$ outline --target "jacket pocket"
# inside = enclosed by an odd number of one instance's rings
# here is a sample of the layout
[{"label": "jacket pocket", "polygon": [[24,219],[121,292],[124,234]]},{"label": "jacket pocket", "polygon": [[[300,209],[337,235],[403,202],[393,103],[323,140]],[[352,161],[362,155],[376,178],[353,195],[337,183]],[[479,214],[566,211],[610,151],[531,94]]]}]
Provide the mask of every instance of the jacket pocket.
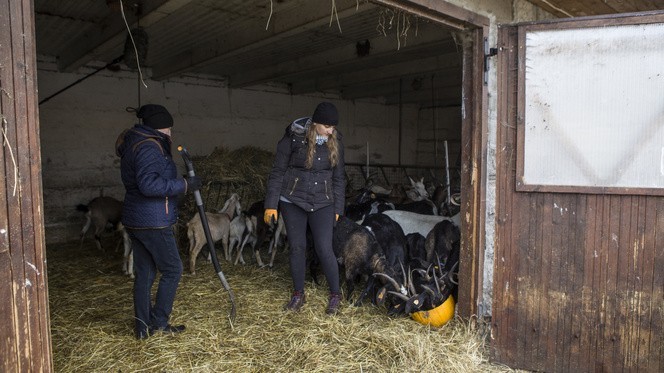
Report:
[{"label": "jacket pocket", "polygon": [[328,184],[327,180],[324,181],[325,191],[325,195],[327,200],[329,200],[330,199],[329,194],[328,188]]}]

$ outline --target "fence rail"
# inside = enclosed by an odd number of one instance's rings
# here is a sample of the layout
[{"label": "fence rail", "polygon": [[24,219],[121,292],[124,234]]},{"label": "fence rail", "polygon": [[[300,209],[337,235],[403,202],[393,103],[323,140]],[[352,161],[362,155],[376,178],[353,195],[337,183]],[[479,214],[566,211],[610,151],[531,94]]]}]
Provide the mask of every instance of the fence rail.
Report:
[{"label": "fence rail", "polygon": [[[442,167],[434,167],[410,165],[380,164],[373,164],[369,165],[358,163],[345,163],[345,173],[348,185],[353,190],[359,190],[367,185],[367,180],[371,179],[374,185],[380,185],[389,189],[395,184],[410,185],[409,177],[416,181],[424,178],[425,186],[434,185],[447,185],[446,170]],[[203,191],[203,200],[208,211],[215,211],[221,209],[224,203],[232,193],[236,193],[240,196],[243,207],[248,208],[249,204],[264,197],[264,195],[256,196],[248,190],[248,182],[241,180],[213,180],[208,182]],[[452,190],[458,189],[460,180],[459,167],[450,167],[449,171]]]}]

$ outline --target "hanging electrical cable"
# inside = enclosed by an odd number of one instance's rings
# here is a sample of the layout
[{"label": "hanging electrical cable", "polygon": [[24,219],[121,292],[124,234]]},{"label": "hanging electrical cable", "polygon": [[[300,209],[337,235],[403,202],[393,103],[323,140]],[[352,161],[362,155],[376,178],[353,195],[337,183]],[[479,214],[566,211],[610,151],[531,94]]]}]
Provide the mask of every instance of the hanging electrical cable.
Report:
[{"label": "hanging electrical cable", "polygon": [[148,87],[144,80],[141,68],[141,64],[144,64],[147,57],[148,45],[149,40],[147,32],[140,26],[140,21],[141,9],[138,3],[134,4],[137,21],[136,20],[137,26],[135,29],[131,29],[127,21],[124,10],[123,1],[120,0],[120,8],[123,20],[128,32],[124,47],[124,62],[130,69],[134,69],[138,71],[137,88],[137,108],[141,107],[141,83],[146,89]]},{"label": "hanging electrical cable", "polygon": [[138,70],[139,81],[138,98],[138,107],[140,107],[140,87],[141,83],[146,89],[149,86],[144,82],[141,69],[141,65],[145,63],[148,47],[148,36],[144,29],[140,27],[140,9],[136,3],[137,24],[137,28],[131,30],[125,16],[124,10],[123,1],[120,1],[120,8],[125,25],[129,33],[125,41],[123,55],[117,57],[105,65],[96,69],[92,72],[61,89],[49,96],[39,101],[39,105],[44,103],[73,87],[96,74],[105,69],[115,71],[119,71],[119,62],[124,62],[129,68]]}]

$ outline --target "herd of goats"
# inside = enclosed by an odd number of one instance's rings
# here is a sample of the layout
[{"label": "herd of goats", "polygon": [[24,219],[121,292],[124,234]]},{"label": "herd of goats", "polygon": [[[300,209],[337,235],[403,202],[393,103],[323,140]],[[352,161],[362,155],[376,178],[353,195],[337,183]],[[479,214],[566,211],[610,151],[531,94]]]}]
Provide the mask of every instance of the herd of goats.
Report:
[{"label": "herd of goats", "polygon": [[[345,215],[340,217],[334,228],[333,247],[346,288],[346,300],[351,302],[355,284],[366,284],[353,302],[359,306],[367,297],[375,304],[385,306],[389,315],[409,315],[417,311],[434,309],[452,295],[456,300],[460,238],[459,196],[440,186],[427,192],[423,179],[416,182],[410,178],[410,187],[404,188],[401,196],[378,186],[368,186],[348,197]],[[272,268],[278,248],[287,242],[282,218],[269,226],[263,220],[263,201],[254,202],[247,211],[242,209],[238,194],[232,193],[218,213],[206,212],[212,240],[221,242],[225,261],[245,264],[243,249],[248,246],[252,248],[258,266]],[[111,225],[122,233],[124,248],[123,272],[133,277],[133,264],[130,239],[119,223],[122,210],[122,202],[108,196],[99,196],[85,205],[78,205],[77,209],[86,213],[87,220],[81,232],[81,246],[88,230],[93,226],[97,247],[101,250],[101,233]],[[186,225],[189,244],[189,269],[195,275],[196,259],[207,242],[200,218],[196,214]],[[312,248],[307,257],[311,277],[317,283],[318,261]],[[259,250],[267,244],[270,256],[267,266],[262,259]]]}]

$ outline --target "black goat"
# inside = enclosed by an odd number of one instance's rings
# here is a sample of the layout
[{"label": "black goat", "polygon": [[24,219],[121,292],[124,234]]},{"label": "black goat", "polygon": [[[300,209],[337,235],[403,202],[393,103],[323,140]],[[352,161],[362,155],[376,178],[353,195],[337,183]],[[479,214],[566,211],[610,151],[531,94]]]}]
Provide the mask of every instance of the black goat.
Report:
[{"label": "black goat", "polygon": [[459,262],[460,231],[451,221],[445,220],[436,224],[427,237],[425,244],[427,260],[413,257],[409,262],[408,270],[402,269],[401,278],[390,276],[382,273],[377,275],[387,281],[388,286],[380,291],[381,300],[387,302],[388,312],[393,315],[404,314],[409,314],[416,311],[433,309],[444,302],[451,295],[457,297],[458,289],[456,280]]}]

